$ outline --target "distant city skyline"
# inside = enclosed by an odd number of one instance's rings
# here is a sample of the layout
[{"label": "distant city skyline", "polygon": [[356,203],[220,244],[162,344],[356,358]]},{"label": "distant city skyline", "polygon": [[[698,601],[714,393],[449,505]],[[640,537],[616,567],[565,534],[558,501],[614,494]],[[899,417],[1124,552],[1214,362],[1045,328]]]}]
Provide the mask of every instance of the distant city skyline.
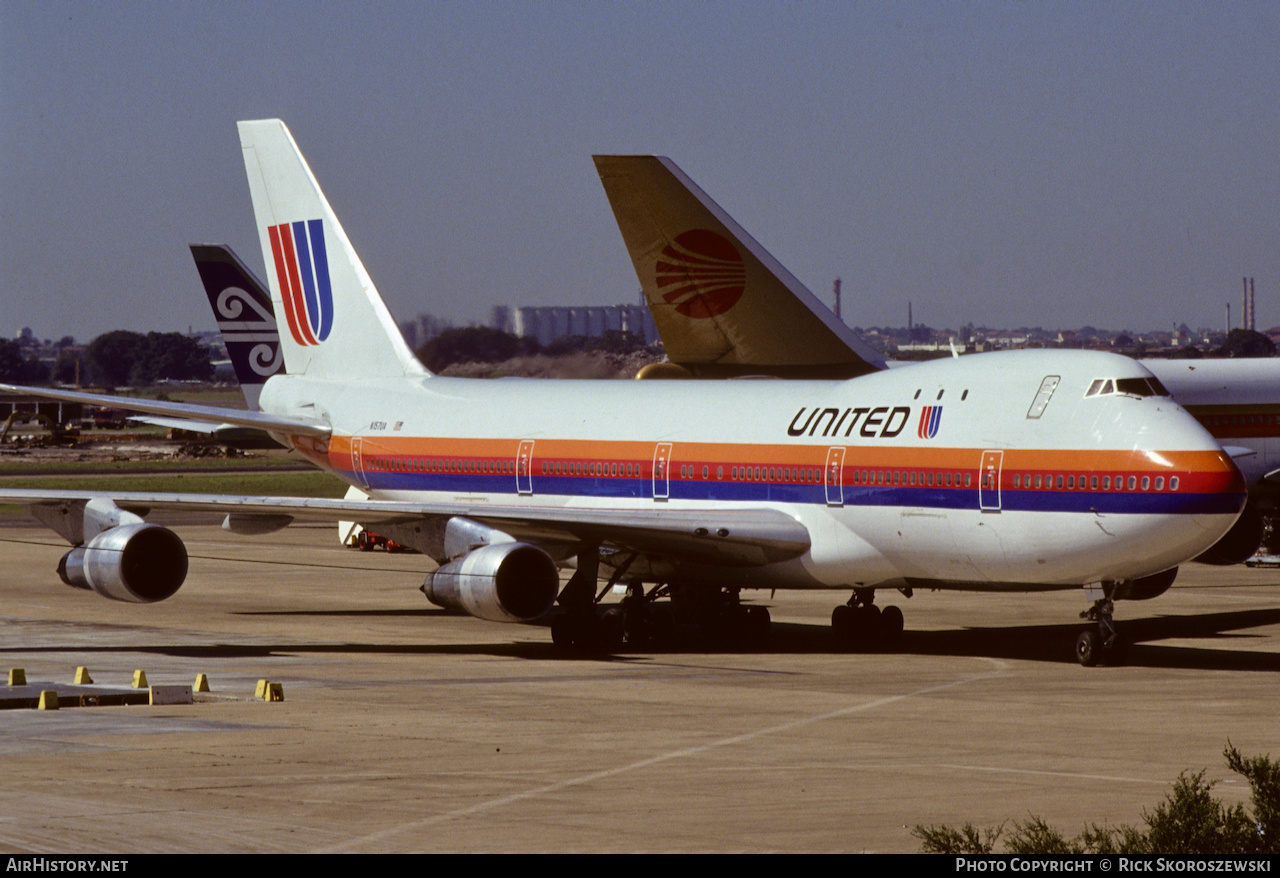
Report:
[{"label": "distant city skyline", "polygon": [[492,307],[609,305],[634,301],[638,285],[589,156],[595,153],[667,154],[828,305],[832,279],[842,277],[844,321],[853,326],[903,326],[908,299],[922,324],[1137,328],[1222,326],[1227,302],[1237,326],[1241,276],[1257,278],[1257,327],[1280,325],[1280,24],[1280,4],[926,3],[857,4],[723,3],[297,3],[298,16],[256,3],[97,4],[3,0],[0,6],[0,204],[6,232],[0,240],[0,333],[88,339],[107,330],[182,331],[214,327],[186,244],[226,241],[259,273],[263,269],[235,127],[236,119],[278,117],[287,122],[397,320],[428,312],[459,324],[485,321]]}]

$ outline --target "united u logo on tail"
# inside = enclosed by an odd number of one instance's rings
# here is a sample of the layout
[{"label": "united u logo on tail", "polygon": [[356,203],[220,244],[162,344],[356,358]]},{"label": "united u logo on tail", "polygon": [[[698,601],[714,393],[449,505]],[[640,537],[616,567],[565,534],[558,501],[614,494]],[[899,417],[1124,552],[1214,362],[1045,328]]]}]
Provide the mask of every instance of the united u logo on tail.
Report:
[{"label": "united u logo on tail", "polygon": [[942,412],[942,406],[925,406],[922,410],[918,426],[918,436],[922,439],[932,439],[938,434]]},{"label": "united u logo on tail", "polygon": [[333,323],[333,299],[324,239],[323,220],[316,219],[267,227],[281,293],[286,321],[295,342],[304,346],[320,344],[329,336]]}]

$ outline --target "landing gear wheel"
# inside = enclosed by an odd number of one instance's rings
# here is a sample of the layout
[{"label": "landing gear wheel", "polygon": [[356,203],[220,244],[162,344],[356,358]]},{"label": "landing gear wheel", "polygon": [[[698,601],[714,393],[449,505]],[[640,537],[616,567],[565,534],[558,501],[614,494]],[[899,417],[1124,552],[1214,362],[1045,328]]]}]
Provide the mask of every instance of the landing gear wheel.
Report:
[{"label": "landing gear wheel", "polygon": [[763,649],[767,647],[769,639],[771,626],[771,617],[766,607],[747,607],[744,628],[745,640],[749,648],[756,649]]},{"label": "landing gear wheel", "polygon": [[900,607],[890,605],[884,608],[880,616],[880,626],[881,642],[886,649],[895,649],[901,644],[904,627],[904,617]]},{"label": "landing gear wheel", "polygon": [[1091,630],[1087,630],[1080,633],[1076,639],[1075,648],[1076,658],[1081,665],[1087,667],[1096,666],[1102,658],[1103,648],[1101,638],[1098,632]]},{"label": "landing gear wheel", "polygon": [[651,628],[651,635],[654,643],[661,645],[668,645],[674,640],[675,632],[675,621],[674,616],[669,606],[664,604],[653,607],[650,620]]},{"label": "landing gear wheel", "polygon": [[846,604],[837,606],[832,612],[831,622],[832,633],[837,642],[843,645],[848,645],[853,624],[854,608]]},{"label": "landing gear wheel", "polygon": [[616,651],[623,645],[625,630],[625,618],[624,611],[619,608],[610,608],[604,612],[596,628],[596,644],[601,651],[608,652]]},{"label": "landing gear wheel", "polygon": [[551,625],[551,633],[553,644],[562,649],[573,648],[576,644],[577,627],[574,623],[574,620],[567,614],[562,613],[553,619]]},{"label": "landing gear wheel", "polygon": [[552,644],[564,649],[587,650],[599,647],[600,643],[599,638],[602,626],[593,614],[589,615],[567,612],[553,618],[551,626]]}]

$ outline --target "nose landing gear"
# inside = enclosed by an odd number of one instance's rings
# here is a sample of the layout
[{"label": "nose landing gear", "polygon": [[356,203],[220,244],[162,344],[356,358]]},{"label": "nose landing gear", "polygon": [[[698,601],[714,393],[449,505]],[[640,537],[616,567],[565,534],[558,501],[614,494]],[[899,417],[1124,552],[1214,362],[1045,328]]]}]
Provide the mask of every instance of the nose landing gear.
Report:
[{"label": "nose landing gear", "polygon": [[1117,631],[1113,619],[1114,604],[1112,596],[1115,585],[1109,584],[1105,587],[1106,595],[1080,614],[1081,617],[1096,624],[1087,628],[1078,635],[1075,644],[1076,659],[1082,666],[1091,667],[1101,664],[1116,665],[1122,663],[1126,644]]}]

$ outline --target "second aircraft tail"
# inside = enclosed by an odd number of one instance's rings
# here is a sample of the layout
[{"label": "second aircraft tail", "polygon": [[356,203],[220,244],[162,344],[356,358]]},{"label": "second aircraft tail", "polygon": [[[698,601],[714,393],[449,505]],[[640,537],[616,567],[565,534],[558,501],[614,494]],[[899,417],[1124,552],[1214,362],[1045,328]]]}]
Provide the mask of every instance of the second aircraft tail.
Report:
[{"label": "second aircraft tail", "polygon": [[760,372],[798,377],[850,377],[882,368],[884,359],[863,342],[669,159],[655,156],[595,156],[596,165],[669,359],[707,376]]}]

